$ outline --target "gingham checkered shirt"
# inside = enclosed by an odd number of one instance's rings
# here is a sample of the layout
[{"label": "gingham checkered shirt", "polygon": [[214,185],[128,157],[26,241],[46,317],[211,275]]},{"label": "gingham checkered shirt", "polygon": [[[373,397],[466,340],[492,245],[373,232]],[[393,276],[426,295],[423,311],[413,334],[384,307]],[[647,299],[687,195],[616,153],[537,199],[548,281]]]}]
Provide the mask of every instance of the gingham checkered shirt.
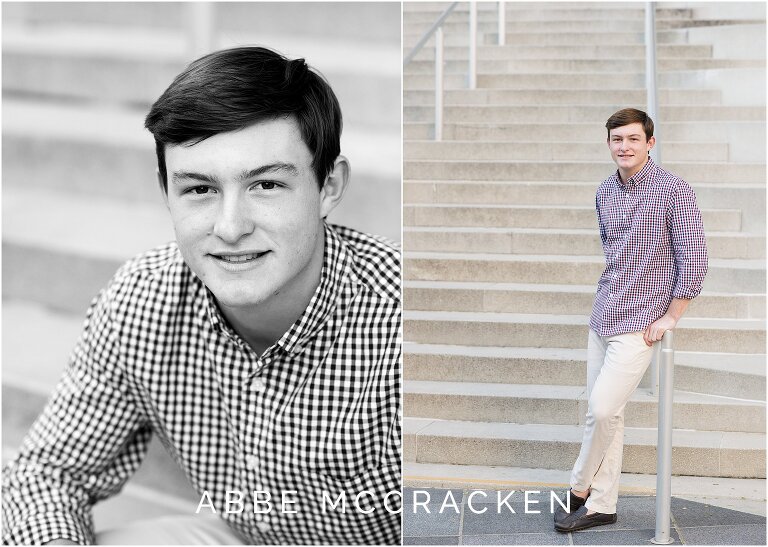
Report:
[{"label": "gingham checkered shirt", "polygon": [[596,209],[606,266],[600,278],[589,324],[592,329],[602,336],[642,331],[651,323],[665,314],[673,298],[691,299],[700,294],[708,265],[706,244],[701,215],[696,203],[695,195],[688,183],[658,166],[649,157],[647,163],[640,171],[623,183],[616,172],[599,186],[596,195]]},{"label": "gingham checkered shirt", "polygon": [[[207,288],[186,266],[175,243],[148,252],[125,264],[90,306],[82,335],[53,397],[25,439],[19,456],[3,471],[4,542],[37,544],[61,537],[81,543],[94,542],[90,504],[116,493],[140,464],[152,434],[156,434],[200,494],[207,490],[219,516],[247,542],[274,544],[400,544],[400,382],[401,328],[399,251],[382,239],[326,224],[324,264],[320,284],[301,318],[260,357],[228,325]],[[273,505],[269,514],[254,514],[252,490],[269,491]],[[224,515],[227,490],[244,493],[244,511]],[[282,513],[281,496],[287,493],[294,514]],[[362,491],[371,491],[359,498],[360,509],[376,511],[366,515],[353,506],[354,498]],[[346,494],[345,513],[337,500],[342,489]]]}]

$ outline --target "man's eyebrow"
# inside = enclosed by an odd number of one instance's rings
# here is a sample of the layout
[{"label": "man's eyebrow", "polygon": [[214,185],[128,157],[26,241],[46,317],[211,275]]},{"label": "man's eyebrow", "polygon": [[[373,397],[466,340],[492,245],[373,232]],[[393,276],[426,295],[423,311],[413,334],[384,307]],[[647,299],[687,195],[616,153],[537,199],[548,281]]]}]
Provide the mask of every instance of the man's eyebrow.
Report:
[{"label": "man's eyebrow", "polygon": [[270,164],[264,165],[250,170],[244,171],[239,175],[239,180],[248,180],[262,175],[268,173],[274,173],[284,171],[293,176],[297,176],[299,172],[298,168],[293,163],[278,162]]},{"label": "man's eyebrow", "polygon": [[192,180],[209,183],[215,184],[219,182],[218,178],[212,175],[193,172],[179,171],[173,173],[172,178],[172,183],[179,183],[185,180]]}]

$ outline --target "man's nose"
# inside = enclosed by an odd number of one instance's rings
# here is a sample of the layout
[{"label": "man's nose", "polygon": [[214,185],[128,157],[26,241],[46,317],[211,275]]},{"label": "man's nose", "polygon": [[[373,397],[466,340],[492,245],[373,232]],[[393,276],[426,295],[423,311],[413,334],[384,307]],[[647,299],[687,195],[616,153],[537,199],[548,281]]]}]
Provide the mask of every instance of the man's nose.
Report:
[{"label": "man's nose", "polygon": [[253,232],[255,225],[252,212],[249,208],[246,201],[243,197],[236,194],[224,195],[220,203],[220,207],[215,222],[213,233],[222,240],[228,243],[236,243],[240,238]]}]

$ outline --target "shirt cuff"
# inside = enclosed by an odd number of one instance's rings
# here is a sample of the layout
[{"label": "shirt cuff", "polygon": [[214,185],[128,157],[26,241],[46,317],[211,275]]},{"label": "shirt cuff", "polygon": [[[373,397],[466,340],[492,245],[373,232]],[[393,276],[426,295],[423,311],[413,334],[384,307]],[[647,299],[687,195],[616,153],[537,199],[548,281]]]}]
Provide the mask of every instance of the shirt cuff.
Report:
[{"label": "shirt cuff", "polygon": [[3,539],[3,544],[10,545],[20,545],[41,544],[58,539],[64,539],[72,541],[80,545],[90,545],[94,543],[94,537],[92,527],[89,523],[82,520],[71,514],[62,512],[49,512],[36,514],[8,530]]},{"label": "shirt cuff", "polygon": [[700,287],[691,287],[680,285],[675,287],[672,294],[673,298],[680,299],[685,299],[690,300],[698,296],[701,292],[702,288]]}]

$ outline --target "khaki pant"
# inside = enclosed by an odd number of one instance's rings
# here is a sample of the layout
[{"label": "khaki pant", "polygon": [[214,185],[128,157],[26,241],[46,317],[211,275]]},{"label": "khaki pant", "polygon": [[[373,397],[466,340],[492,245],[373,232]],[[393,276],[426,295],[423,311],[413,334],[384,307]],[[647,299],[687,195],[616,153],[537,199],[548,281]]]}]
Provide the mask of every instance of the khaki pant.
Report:
[{"label": "khaki pant", "polygon": [[217,516],[207,515],[197,515],[195,516],[170,516],[133,522],[126,526],[97,533],[96,538],[96,545],[244,545],[243,541]]},{"label": "khaki pant", "polygon": [[615,513],[622,462],[624,421],[624,407],[639,384],[652,358],[653,349],[645,344],[642,331],[606,337],[602,337],[590,329],[587,356],[587,382],[588,406],[581,450],[572,472],[570,484],[574,490],[583,491],[592,488],[586,504],[587,508],[593,511],[610,514]]}]

